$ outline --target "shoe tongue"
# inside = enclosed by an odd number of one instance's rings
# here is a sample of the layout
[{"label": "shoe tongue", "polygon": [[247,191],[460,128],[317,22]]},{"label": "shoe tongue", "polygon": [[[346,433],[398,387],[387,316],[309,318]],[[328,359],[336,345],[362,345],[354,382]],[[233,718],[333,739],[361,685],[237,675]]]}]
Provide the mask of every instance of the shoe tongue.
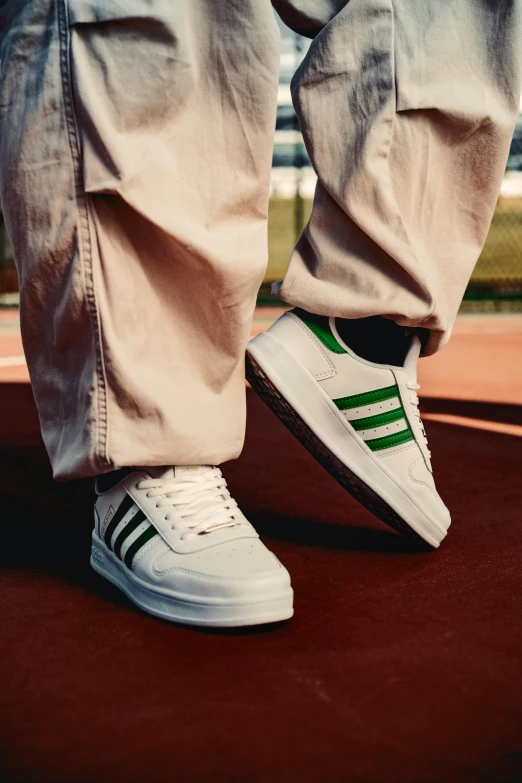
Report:
[{"label": "shoe tongue", "polygon": [[152,478],[187,478],[202,475],[212,469],[212,466],[202,465],[197,465],[195,466],[162,466],[146,467],[145,469]]},{"label": "shoe tongue", "polygon": [[202,475],[212,470],[212,466],[206,465],[199,465],[195,466],[175,466],[173,469],[175,478],[190,478],[190,477]]},{"label": "shoe tongue", "polygon": [[412,339],[403,365],[408,374],[413,381],[417,383],[417,363],[420,355],[421,347],[421,342],[418,336],[414,335]]}]

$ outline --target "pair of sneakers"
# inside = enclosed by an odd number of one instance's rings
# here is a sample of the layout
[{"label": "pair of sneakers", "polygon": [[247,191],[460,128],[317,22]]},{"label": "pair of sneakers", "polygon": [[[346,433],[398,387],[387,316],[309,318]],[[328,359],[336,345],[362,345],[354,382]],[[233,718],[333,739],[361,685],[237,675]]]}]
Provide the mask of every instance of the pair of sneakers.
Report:
[{"label": "pair of sneakers", "polygon": [[[358,357],[340,337],[334,318],[317,319],[295,310],[281,316],[268,331],[251,340],[247,353],[247,376],[252,386],[298,439],[343,487],[379,518],[397,530],[418,536],[435,548],[446,535],[451,516],[436,491],[425,433],[418,408],[416,369],[421,347],[418,336],[413,336],[403,366],[377,364]],[[94,569],[121,589],[142,609],[161,618],[201,626],[240,626],[282,621],[293,615],[293,593],[288,571],[264,545],[233,499],[219,469],[208,465],[132,469],[108,489],[98,482],[91,561]]]}]

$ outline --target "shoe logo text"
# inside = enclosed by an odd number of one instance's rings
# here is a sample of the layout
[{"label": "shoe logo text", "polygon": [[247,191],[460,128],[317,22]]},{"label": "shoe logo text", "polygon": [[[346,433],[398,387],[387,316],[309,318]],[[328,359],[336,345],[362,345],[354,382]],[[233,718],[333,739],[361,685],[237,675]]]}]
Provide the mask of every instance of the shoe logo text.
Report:
[{"label": "shoe logo text", "polygon": [[111,505],[108,510],[105,516],[103,524],[102,537],[104,537],[107,527],[109,524],[113,516],[114,516],[115,510]]}]

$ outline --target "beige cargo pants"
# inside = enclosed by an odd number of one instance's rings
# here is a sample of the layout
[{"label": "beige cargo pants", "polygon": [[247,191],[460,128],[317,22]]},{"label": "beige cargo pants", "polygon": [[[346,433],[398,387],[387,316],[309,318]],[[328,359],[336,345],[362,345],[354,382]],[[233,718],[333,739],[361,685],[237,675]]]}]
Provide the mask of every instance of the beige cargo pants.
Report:
[{"label": "beige cargo pants", "polygon": [[[92,475],[127,465],[218,463],[237,456],[242,448],[245,421],[244,356],[256,295],[267,263],[267,207],[279,65],[279,35],[270,0],[0,0],[0,195],[20,277],[22,334],[45,441],[57,479]],[[520,96],[520,1],[501,0],[274,0],[274,5],[289,25],[315,39],[294,80],[293,93],[307,147],[319,178],[312,217],[293,254],[288,274],[279,289],[281,299],[317,313],[351,318],[378,314],[431,329],[430,353],[446,341],[467,282],[487,234],[505,166]]]}]

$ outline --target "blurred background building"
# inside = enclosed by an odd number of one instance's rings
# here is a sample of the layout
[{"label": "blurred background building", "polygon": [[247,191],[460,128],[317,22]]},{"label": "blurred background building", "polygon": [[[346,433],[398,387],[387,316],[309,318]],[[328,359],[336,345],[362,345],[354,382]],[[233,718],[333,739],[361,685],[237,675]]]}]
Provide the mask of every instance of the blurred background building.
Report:
[{"label": "blurred background building", "polygon": [[[269,264],[259,299],[264,303],[270,303],[269,284],[284,275],[292,249],[307,220],[311,208],[316,179],[305,148],[291,100],[290,87],[291,78],[308,49],[311,41],[293,33],[280,22],[281,32],[281,60],[272,172],[269,229]],[[497,206],[487,241],[469,284],[462,307],[463,311],[522,311],[522,104],[521,113],[514,133],[505,176]],[[13,305],[17,303],[17,276],[0,214],[0,305]]]}]

